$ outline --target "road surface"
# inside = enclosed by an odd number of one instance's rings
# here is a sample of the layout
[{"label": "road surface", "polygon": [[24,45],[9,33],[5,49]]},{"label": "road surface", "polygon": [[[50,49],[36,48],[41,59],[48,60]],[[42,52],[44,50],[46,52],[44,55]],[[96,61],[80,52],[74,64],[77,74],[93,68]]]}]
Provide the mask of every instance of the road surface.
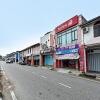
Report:
[{"label": "road surface", "polygon": [[59,73],[55,71],[52,71],[48,69],[39,67],[33,67],[25,65],[20,65],[13,63],[15,64],[7,64],[4,62],[0,62],[0,63],[3,67],[6,73],[15,86],[15,94],[17,98],[17,100],[100,100],[100,83],[95,81],[82,78],[76,77],[71,75]]}]

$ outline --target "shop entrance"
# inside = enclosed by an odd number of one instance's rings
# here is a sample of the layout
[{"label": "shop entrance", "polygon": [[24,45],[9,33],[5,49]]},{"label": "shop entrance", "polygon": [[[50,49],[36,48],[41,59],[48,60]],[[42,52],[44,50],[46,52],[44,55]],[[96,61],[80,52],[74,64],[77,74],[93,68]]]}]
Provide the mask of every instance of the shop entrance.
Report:
[{"label": "shop entrance", "polygon": [[88,58],[87,56],[88,60],[88,71],[95,72],[99,72],[100,74],[100,49],[98,50],[92,50],[90,51],[92,52],[88,53]]},{"label": "shop entrance", "polygon": [[35,60],[34,61],[34,65],[39,65],[39,59]]},{"label": "shop entrance", "polygon": [[70,68],[74,69],[78,68],[78,60],[61,60],[62,68]]},{"label": "shop entrance", "polygon": [[40,56],[39,55],[35,55],[34,58],[34,65],[39,65],[40,61],[40,57],[39,59]]}]

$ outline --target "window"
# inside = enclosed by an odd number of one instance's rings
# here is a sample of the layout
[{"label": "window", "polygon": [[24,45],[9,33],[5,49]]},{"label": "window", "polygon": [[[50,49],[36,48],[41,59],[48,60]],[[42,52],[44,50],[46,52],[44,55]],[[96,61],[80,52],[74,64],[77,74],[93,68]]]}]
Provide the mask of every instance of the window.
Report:
[{"label": "window", "polygon": [[73,28],[71,34],[72,32],[72,41],[74,41],[78,39],[77,32],[77,28]]},{"label": "window", "polygon": [[75,37],[74,31],[72,31],[72,41],[74,41]]},{"label": "window", "polygon": [[75,43],[73,42],[76,41],[78,39],[77,28],[76,26],[75,28],[74,28],[62,33],[59,33],[57,37],[57,44],[60,46],[64,46],[71,43]]},{"label": "window", "polygon": [[28,50],[28,55],[29,53],[29,48]]},{"label": "window", "polygon": [[66,45],[66,34],[62,34],[62,45]]},{"label": "window", "polygon": [[31,47],[30,49],[30,54],[31,52]]},{"label": "window", "polygon": [[75,40],[79,39],[78,38],[77,30],[74,31],[75,36]]},{"label": "window", "polygon": [[62,34],[60,34],[61,35],[58,35],[57,39],[57,43],[60,47],[62,44]]},{"label": "window", "polygon": [[71,42],[71,33],[67,33],[66,36],[67,34],[67,44],[70,44]]},{"label": "window", "polygon": [[94,26],[94,37],[96,37],[100,36],[100,21],[99,21],[95,23]]}]

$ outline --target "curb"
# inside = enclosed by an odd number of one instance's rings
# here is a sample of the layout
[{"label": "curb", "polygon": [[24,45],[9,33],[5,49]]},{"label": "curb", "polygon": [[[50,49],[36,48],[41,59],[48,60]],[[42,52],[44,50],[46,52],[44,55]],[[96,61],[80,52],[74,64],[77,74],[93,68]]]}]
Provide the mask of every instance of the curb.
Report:
[{"label": "curb", "polygon": [[[81,73],[83,72],[78,73],[74,73],[71,71],[68,73],[64,73],[67,74],[77,77],[89,80],[97,82],[100,82],[100,75],[99,77],[95,75],[89,75],[86,73]],[[56,71],[58,72],[57,69]]]},{"label": "curb", "polygon": [[[2,77],[0,81],[0,82],[2,85],[2,92],[1,97],[2,95],[3,100],[16,100],[18,99],[13,99],[13,94],[12,96],[11,91],[14,91],[14,86],[6,75],[6,74],[3,69],[2,67]],[[0,100],[2,100],[1,98]],[[1,75],[1,74],[0,73],[0,75]]]}]

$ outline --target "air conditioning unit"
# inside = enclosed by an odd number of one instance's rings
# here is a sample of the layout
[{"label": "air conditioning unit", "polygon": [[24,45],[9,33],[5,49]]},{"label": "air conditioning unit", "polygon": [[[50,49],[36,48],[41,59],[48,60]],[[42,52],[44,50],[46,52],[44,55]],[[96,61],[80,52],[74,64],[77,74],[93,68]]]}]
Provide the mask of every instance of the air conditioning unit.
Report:
[{"label": "air conditioning unit", "polygon": [[83,32],[86,33],[90,32],[89,31],[89,27],[85,27],[84,29],[83,27]]}]

